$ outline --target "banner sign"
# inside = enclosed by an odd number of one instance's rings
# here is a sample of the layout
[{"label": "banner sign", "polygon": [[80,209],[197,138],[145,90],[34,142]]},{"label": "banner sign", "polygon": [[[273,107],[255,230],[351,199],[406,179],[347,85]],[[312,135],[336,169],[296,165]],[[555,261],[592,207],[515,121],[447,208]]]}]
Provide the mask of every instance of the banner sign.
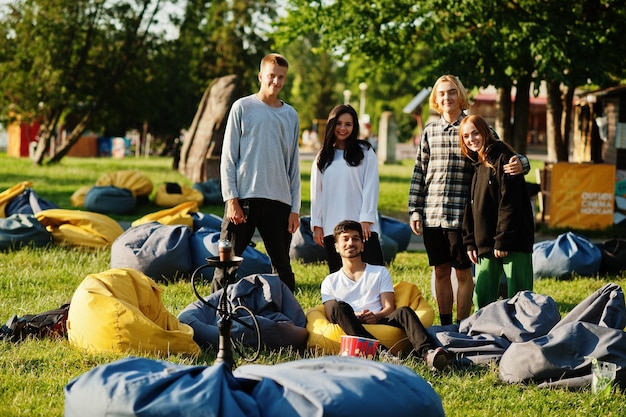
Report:
[{"label": "banner sign", "polygon": [[550,195],[550,212],[549,227],[569,227],[579,229],[603,229],[613,225],[615,193],[615,166],[607,164],[586,164],[558,163],[553,165]]}]

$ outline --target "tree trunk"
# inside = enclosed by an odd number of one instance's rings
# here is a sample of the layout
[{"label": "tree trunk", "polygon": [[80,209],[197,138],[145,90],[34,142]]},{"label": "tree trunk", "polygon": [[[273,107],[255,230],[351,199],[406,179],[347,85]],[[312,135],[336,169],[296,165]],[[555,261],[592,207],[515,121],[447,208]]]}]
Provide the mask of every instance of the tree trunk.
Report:
[{"label": "tree trunk", "polygon": [[506,85],[508,86],[497,88],[497,113],[495,127],[496,131],[502,140],[509,142],[512,137],[512,133],[511,116],[512,112],[511,93],[511,85]]},{"label": "tree trunk", "polygon": [[227,118],[231,106],[239,94],[239,79],[235,74],[215,79],[206,90],[199,105],[191,126],[184,139],[179,166],[179,172],[195,183],[205,181],[210,178],[219,178],[219,165]]},{"label": "tree trunk", "polygon": [[547,141],[548,161],[568,161],[568,150],[563,135],[562,125],[563,115],[563,103],[561,97],[560,83],[550,80],[547,84]]},{"label": "tree trunk", "polygon": [[563,161],[568,161],[570,136],[572,128],[573,108],[573,100],[575,89],[574,87],[568,86],[565,91],[563,108],[564,113],[563,118],[564,118],[563,131],[563,143],[564,157]]},{"label": "tree trunk", "polygon": [[527,150],[527,140],[529,120],[530,96],[530,77],[522,77],[524,78],[518,79],[516,93],[514,112],[514,125],[512,143],[510,143],[518,153],[525,154]]}]

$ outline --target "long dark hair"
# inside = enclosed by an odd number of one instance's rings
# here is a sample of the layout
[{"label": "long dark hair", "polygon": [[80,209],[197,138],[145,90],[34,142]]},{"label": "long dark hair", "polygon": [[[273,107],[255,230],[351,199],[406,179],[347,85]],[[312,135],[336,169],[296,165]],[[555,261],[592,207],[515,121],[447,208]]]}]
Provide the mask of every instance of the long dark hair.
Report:
[{"label": "long dark hair", "polygon": [[342,104],[334,107],[329,114],[325,132],[324,142],[323,146],[318,155],[317,162],[318,169],[322,172],[331,164],[334,158],[334,146],[336,139],[334,132],[337,120],[341,115],[347,113],[351,115],[353,120],[353,128],[352,132],[345,142],[344,159],[350,166],[358,166],[364,158],[363,146],[369,150],[372,146],[369,142],[358,139],[360,128],[356,111],[352,106]]}]

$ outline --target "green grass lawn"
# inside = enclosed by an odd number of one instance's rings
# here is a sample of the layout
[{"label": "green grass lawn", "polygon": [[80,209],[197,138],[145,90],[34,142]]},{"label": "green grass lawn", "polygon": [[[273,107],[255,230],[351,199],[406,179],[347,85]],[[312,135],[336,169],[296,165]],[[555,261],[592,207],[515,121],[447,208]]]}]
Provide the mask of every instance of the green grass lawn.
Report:
[{"label": "green grass lawn", "polygon": [[[605,416],[626,416],[626,404],[622,393],[607,398],[593,397],[589,390],[574,392],[540,389],[535,386],[506,385],[499,380],[496,366],[451,369],[441,373],[432,373],[422,362],[410,360],[405,364],[429,381],[442,399],[447,416],[533,416],[542,415],[577,416],[582,415]],[[71,380],[98,365],[135,354],[90,354],[74,348],[66,340],[29,340],[18,344],[0,342],[0,398],[3,416],[62,416],[64,404],[63,388]],[[45,249],[28,248],[0,253],[0,320],[5,321],[15,314],[19,316],[55,308],[70,300],[75,289],[87,275],[109,269],[110,250],[85,250],[53,246]],[[92,185],[103,173],[131,169],[147,174],[156,186],[165,181],[189,184],[188,180],[170,168],[171,159],[140,159],[130,158],[122,160],[65,158],[59,165],[48,167],[33,166],[29,160],[9,158],[0,153],[0,192],[21,181],[30,180],[33,188],[39,195],[65,208],[71,209],[70,196],[80,187]],[[570,280],[546,279],[535,281],[535,291],[553,297],[563,315],[594,291],[609,281],[626,286],[626,274],[591,278],[575,277]],[[412,161],[404,161],[400,164],[380,166],[381,183],[380,212],[406,221],[406,202],[412,167]],[[436,311],[436,304],[430,292],[431,271],[424,252],[401,252],[389,266],[395,282],[408,281],[417,284]],[[319,286],[327,271],[326,265],[293,262],[297,283],[296,297],[304,309],[320,304]],[[181,281],[163,286],[163,302],[170,312],[176,315],[196,298],[188,281]],[[270,364],[309,357],[313,353],[281,352],[263,352],[258,363]],[[212,364],[216,352],[206,352],[197,359],[178,355],[163,358],[173,362],[185,364]],[[303,215],[309,212],[309,182],[310,162],[303,162]],[[152,204],[141,206],[133,216],[110,216],[120,220],[131,221],[144,215],[162,209]],[[201,211],[222,216],[222,206],[204,206]]]}]

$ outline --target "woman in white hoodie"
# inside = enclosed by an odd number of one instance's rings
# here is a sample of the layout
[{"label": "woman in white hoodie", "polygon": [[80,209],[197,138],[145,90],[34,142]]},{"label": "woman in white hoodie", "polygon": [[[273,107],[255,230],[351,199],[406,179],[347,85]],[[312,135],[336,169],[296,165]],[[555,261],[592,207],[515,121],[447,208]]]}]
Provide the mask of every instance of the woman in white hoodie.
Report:
[{"label": "woman in white hoodie", "polygon": [[359,127],[358,117],[354,108],[349,105],[338,105],[332,109],[328,117],[323,146],[316,158],[311,173],[311,227],[315,242],[326,248],[330,273],[337,271],[341,268],[341,258],[334,247],[333,229],[342,220],[353,220],[361,224],[365,241],[363,260],[367,263],[375,265],[385,265],[379,236],[378,207],[379,185],[377,156],[369,142],[358,139]]}]

